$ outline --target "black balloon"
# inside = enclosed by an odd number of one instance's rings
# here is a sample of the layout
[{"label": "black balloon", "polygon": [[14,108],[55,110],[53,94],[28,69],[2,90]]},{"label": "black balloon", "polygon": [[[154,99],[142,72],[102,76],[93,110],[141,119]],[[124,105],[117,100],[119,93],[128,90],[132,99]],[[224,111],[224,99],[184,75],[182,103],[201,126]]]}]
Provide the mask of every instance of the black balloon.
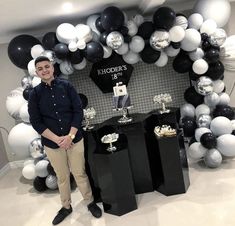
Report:
[{"label": "black balloon", "polygon": [[88,103],[88,99],[84,94],[80,93],[79,92],[79,96],[81,100],[82,104],[82,108],[85,109],[87,107]]},{"label": "black balloon", "polygon": [[195,130],[197,127],[196,123],[194,119],[190,117],[184,117],[182,120],[182,125],[184,133],[185,138],[186,137],[190,137],[194,136]]},{"label": "black balloon", "polygon": [[97,42],[91,42],[89,43],[88,43],[85,50],[84,49],[84,54],[87,60],[93,63],[95,63],[101,61],[103,59],[104,51],[102,46]]},{"label": "black balloon", "polygon": [[124,36],[128,35],[129,30],[126,26],[122,26],[119,30],[122,35]]},{"label": "black balloon", "polygon": [[96,20],[95,25],[97,29],[100,33],[104,32],[105,30],[102,25],[101,21],[101,17],[98,17]]},{"label": "black balloon", "polygon": [[232,109],[233,108],[227,105],[217,105],[213,112],[213,115],[214,117],[223,116],[231,120],[234,119],[234,110]]},{"label": "black balloon", "polygon": [[101,33],[99,41],[104,45],[107,45],[106,42],[107,37],[110,32],[106,31],[102,33]]},{"label": "black balloon", "polygon": [[52,166],[50,162],[49,163],[47,166],[47,170],[49,174],[50,175],[54,175],[55,177],[56,174],[53,167]]},{"label": "black balloon", "polygon": [[209,41],[207,40],[206,40],[202,42],[201,47],[204,51],[208,51],[211,47],[211,45]]},{"label": "black balloon", "polygon": [[30,92],[34,89],[32,87],[28,87],[24,89],[23,94],[24,99],[28,101],[30,94]]},{"label": "black balloon", "polygon": [[208,70],[207,71],[204,75],[209,77],[213,80],[217,80],[221,78],[223,76],[224,72],[224,68],[223,64],[219,61],[218,61],[214,63],[210,63],[209,66]]},{"label": "black balloon", "polygon": [[127,36],[124,36],[124,42],[126,43],[130,43],[132,39],[133,38],[129,35],[125,35]]},{"label": "black balloon", "polygon": [[196,107],[204,102],[204,96],[201,95],[197,93],[194,87],[190,87],[187,89],[186,90],[184,94],[184,98],[186,101],[187,102],[191,104],[195,107]]},{"label": "black balloon", "polygon": [[218,61],[220,56],[219,55],[219,51],[213,48],[211,48],[205,52],[205,57],[204,55],[205,60],[209,63],[214,63]]},{"label": "black balloon", "polygon": [[193,62],[190,60],[189,56],[182,51],[175,57],[175,58],[173,62],[173,68],[176,72],[180,73],[184,73],[189,72],[192,67]]},{"label": "black balloon", "polygon": [[175,49],[179,49],[181,46],[181,42],[172,42],[170,43],[173,48]]},{"label": "black balloon", "polygon": [[68,57],[70,52],[67,45],[63,43],[60,43],[56,45],[54,49],[56,57],[59,59],[64,59]]},{"label": "black balloon", "polygon": [[197,74],[191,69],[190,69],[189,73],[189,77],[191,81],[197,81],[198,80],[200,76]]},{"label": "black balloon", "polygon": [[42,178],[37,176],[34,180],[33,183],[33,185],[36,191],[37,190],[38,192],[42,192],[48,189],[47,188],[47,187],[45,182],[46,178]]},{"label": "black balloon", "polygon": [[101,23],[103,28],[107,31],[115,31],[119,30],[119,29],[124,23],[124,15],[122,11],[118,8],[113,6],[105,8],[101,15]]},{"label": "black balloon", "polygon": [[175,21],[176,15],[174,11],[171,8],[167,7],[159,7],[161,8],[157,9],[153,16],[153,22],[156,29],[163,29],[168,30],[172,27],[173,27]]},{"label": "black balloon", "polygon": [[209,132],[207,133],[205,133],[201,136],[200,141],[203,146],[208,149],[210,149],[215,148],[217,144],[217,140],[215,135],[213,133]]},{"label": "black balloon", "polygon": [[202,41],[207,41],[209,37],[207,33],[202,33],[201,36]]},{"label": "black balloon", "polygon": [[31,53],[31,49],[34,45],[41,44],[39,40],[32,36],[28,35],[21,35],[17,36],[11,40],[8,46],[8,54],[9,58],[12,62],[14,64],[18,67],[23,69],[27,69],[28,64],[32,59]]},{"label": "black balloon", "polygon": [[158,60],[161,54],[161,52],[153,49],[150,45],[145,45],[144,49],[143,50],[140,54],[140,56],[143,61],[144,62],[149,64],[154,63]]},{"label": "black balloon", "polygon": [[44,48],[44,49],[49,50],[53,50],[56,44],[60,43],[59,42],[56,36],[56,33],[54,32],[49,32],[45,34],[42,39],[42,44]]},{"label": "black balloon", "polygon": [[149,39],[152,34],[155,30],[154,28],[154,24],[150,21],[145,21],[147,22],[144,22],[139,26],[137,35],[141,36],[144,39]]},{"label": "black balloon", "polygon": [[70,55],[70,62],[73,64],[78,64],[82,62],[83,61],[83,57],[82,53],[79,49],[74,52],[71,52]]}]

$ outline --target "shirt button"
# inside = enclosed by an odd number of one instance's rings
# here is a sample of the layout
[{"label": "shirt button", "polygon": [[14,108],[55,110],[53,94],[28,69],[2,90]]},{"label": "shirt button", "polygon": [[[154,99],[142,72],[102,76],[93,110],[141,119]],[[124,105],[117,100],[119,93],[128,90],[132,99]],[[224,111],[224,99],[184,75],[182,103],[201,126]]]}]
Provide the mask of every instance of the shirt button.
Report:
[{"label": "shirt button", "polygon": [[52,98],[54,98],[54,95],[52,95]]},{"label": "shirt button", "polygon": [[61,119],[58,120],[61,122]]},{"label": "shirt button", "polygon": [[53,89],[51,88],[50,88],[51,90]]},{"label": "shirt button", "polygon": [[55,102],[54,105],[55,106],[56,106]]},{"label": "shirt button", "polygon": [[58,112],[55,113],[58,114]]},{"label": "shirt button", "polygon": [[61,129],[62,130],[63,130],[62,126]]},{"label": "shirt button", "polygon": [[63,95],[62,97],[64,98],[66,96]]}]

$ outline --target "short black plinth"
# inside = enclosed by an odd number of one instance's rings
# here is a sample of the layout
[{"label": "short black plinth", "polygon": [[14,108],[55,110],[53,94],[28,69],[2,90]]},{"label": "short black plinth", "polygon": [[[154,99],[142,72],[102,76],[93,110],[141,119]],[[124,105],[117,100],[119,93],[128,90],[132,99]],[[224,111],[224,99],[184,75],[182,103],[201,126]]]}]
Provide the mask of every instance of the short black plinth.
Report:
[{"label": "short black plinth", "polygon": [[119,216],[120,216],[136,209],[137,209],[137,206],[133,181],[130,167],[129,162],[128,153],[128,149],[124,149],[112,153],[106,152],[94,153],[94,158],[100,191],[101,191],[101,197],[103,204],[104,212]]},{"label": "short black plinth", "polygon": [[157,191],[166,195],[172,195],[184,193],[186,192],[190,184],[187,160],[185,149],[180,149],[179,142],[180,136],[182,136],[182,133],[180,133],[176,136],[172,137],[156,137],[158,145],[157,151],[160,158],[162,173],[161,177],[159,177],[159,181],[157,181],[158,186],[156,188]]}]

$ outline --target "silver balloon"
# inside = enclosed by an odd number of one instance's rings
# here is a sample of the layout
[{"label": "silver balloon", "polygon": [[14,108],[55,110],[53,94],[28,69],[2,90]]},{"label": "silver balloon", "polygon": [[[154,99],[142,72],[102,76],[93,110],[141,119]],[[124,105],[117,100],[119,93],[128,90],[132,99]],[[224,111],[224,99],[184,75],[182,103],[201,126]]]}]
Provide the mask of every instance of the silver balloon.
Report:
[{"label": "silver balloon", "polygon": [[31,142],[29,145],[29,150],[31,155],[34,159],[43,157],[44,155],[44,149],[41,143],[41,138],[37,138],[32,141]]},{"label": "silver balloon", "polygon": [[168,32],[166,31],[155,31],[151,36],[149,41],[152,48],[156,50],[160,50],[168,46],[169,46],[170,42],[170,37]]},{"label": "silver balloon", "polygon": [[47,187],[52,190],[54,190],[58,188],[57,179],[57,177],[53,175],[48,175],[46,178],[45,182]]},{"label": "silver balloon", "polygon": [[222,162],[222,156],[220,152],[216,149],[211,149],[209,150],[208,150],[204,158],[204,161],[206,165],[207,166],[211,168],[216,168],[220,166]]},{"label": "silver balloon", "polygon": [[31,76],[27,76],[27,75],[23,77],[21,81],[21,85],[23,88],[24,89],[28,87],[32,86],[32,77]]},{"label": "silver balloon", "polygon": [[212,119],[210,115],[201,114],[203,115],[199,115],[199,117],[197,119],[197,123],[198,127],[204,127],[209,128],[210,126],[211,121]]},{"label": "silver balloon", "polygon": [[108,46],[115,50],[119,48],[123,45],[124,41],[123,35],[120,32],[114,31],[110,33],[107,37],[106,42],[107,46]]},{"label": "silver balloon", "polygon": [[226,41],[227,35],[225,31],[226,30],[220,29],[222,28],[217,28],[215,32],[210,36],[210,42],[213,42],[213,44],[216,44],[220,46],[223,45],[224,42]]},{"label": "silver balloon", "polygon": [[205,76],[201,76],[196,82],[195,86],[195,90],[200,94],[205,96],[211,94],[213,91],[213,82],[209,77]]},{"label": "silver balloon", "polygon": [[46,50],[42,52],[41,55],[41,56],[45,56],[46,57],[54,64],[56,63],[55,53],[52,51],[50,50]]}]

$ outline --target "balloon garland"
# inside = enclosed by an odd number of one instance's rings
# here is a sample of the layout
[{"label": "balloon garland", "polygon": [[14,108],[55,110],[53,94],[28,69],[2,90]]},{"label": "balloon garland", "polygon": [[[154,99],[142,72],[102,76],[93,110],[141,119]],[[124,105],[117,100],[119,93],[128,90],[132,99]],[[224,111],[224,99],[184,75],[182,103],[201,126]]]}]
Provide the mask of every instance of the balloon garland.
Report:
[{"label": "balloon garland", "polygon": [[[76,70],[81,70],[86,67],[87,61],[94,63],[110,57],[113,51],[122,56],[123,60],[129,64],[135,64],[141,60],[148,64],[154,64],[158,67],[163,67],[167,65],[169,57],[175,57],[172,66],[177,73],[188,73],[192,85],[184,93],[184,97],[187,103],[180,107],[181,116],[180,123],[184,131],[184,136],[191,139],[188,151],[189,156],[197,161],[203,159],[208,167],[218,167],[221,163],[224,156],[235,156],[235,152],[232,147],[235,143],[235,123],[233,110],[229,105],[230,97],[226,94],[223,79],[224,69],[235,71],[234,56],[234,36],[227,38],[226,32],[222,28],[228,21],[231,9],[228,1],[215,1],[207,0],[199,1],[195,4],[195,12],[187,18],[182,14],[177,14],[170,7],[160,7],[154,12],[152,20],[146,21],[143,16],[138,14],[128,20],[125,14],[118,8],[113,6],[105,8],[100,14],[88,16],[86,23],[74,25],[67,23],[63,23],[58,26],[55,32],[48,32],[42,38],[42,42],[29,35],[20,35],[11,40],[8,47],[8,55],[13,64],[23,69],[27,69],[29,74],[22,79],[23,90],[14,90],[7,99],[6,106],[11,116],[15,118],[20,117],[23,121],[28,122],[26,109],[20,106],[26,103],[31,88],[35,86],[41,81],[35,75],[34,59],[39,56],[46,56],[54,63],[56,75],[70,75]],[[214,7],[221,8],[218,16]]]}]

